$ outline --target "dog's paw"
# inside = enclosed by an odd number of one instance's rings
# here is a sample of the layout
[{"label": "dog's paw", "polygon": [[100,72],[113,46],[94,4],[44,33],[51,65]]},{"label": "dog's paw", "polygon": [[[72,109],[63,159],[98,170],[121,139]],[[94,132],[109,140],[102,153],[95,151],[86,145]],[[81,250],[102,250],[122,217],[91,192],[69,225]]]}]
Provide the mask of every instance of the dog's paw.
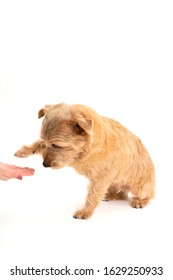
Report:
[{"label": "dog's paw", "polygon": [[15,152],[14,156],[22,158],[25,158],[34,153],[35,152],[31,151],[31,148],[26,146],[21,147],[18,151]]},{"label": "dog's paw", "polygon": [[91,217],[92,213],[92,211],[87,211],[79,210],[75,212],[73,216],[73,218],[78,219],[87,219]]},{"label": "dog's paw", "polygon": [[144,199],[134,198],[133,200],[132,198],[131,205],[133,208],[144,208],[142,207],[146,206],[147,202],[148,204],[148,199]]}]

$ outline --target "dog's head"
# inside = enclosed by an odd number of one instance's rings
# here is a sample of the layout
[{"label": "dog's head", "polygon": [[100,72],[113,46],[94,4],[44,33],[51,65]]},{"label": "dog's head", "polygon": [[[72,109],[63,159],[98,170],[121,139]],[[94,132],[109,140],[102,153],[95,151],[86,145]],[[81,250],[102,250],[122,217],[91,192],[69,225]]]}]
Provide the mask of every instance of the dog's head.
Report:
[{"label": "dog's head", "polygon": [[87,107],[79,105],[69,105],[62,103],[63,104],[51,105],[47,105],[38,112],[38,118],[44,117],[42,124],[41,132],[40,136],[43,141],[45,148],[42,153],[43,157],[43,163],[44,167],[60,168],[65,166],[69,166],[78,160],[80,160],[87,151],[92,141],[93,127],[93,123],[91,119],[87,113]]}]

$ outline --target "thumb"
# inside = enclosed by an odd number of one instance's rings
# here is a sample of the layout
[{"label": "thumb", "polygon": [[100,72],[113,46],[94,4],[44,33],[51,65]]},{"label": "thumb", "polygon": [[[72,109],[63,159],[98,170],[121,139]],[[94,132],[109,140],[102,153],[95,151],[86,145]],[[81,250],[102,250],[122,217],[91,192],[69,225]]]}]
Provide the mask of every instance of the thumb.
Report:
[{"label": "thumb", "polygon": [[20,174],[19,176],[18,174],[17,179],[22,180],[22,176]]}]

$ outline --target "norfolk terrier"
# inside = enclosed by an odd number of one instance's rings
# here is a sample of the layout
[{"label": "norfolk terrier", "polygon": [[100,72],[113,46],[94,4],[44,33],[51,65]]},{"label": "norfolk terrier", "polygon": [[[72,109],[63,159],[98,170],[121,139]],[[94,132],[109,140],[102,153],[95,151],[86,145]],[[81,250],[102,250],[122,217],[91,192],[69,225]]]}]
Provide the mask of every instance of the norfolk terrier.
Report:
[{"label": "norfolk terrier", "polygon": [[47,105],[38,112],[38,119],[43,117],[40,139],[28,146],[24,146],[15,153],[15,156],[24,157],[37,153],[42,155],[43,159],[43,166],[55,169],[61,168],[67,166],[73,167],[78,173],[86,176],[89,180],[88,191],[85,204],[82,209],[75,212],[73,218],[86,219],[90,217],[101,200],[108,200],[127,199],[130,192],[131,194],[131,205],[135,208],[143,208],[154,196],[154,189],[155,181],[154,166],[148,152],[140,140],[126,128],[116,121],[99,115],[92,109],[83,105],[68,105],[63,103],[54,105]]}]

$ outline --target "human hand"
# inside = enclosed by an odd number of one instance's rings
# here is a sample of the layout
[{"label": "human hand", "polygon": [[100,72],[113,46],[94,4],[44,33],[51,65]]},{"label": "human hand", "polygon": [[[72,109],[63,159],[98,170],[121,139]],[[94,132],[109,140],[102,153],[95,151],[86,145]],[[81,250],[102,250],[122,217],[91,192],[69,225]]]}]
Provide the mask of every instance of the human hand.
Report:
[{"label": "human hand", "polygon": [[0,180],[4,180],[5,181],[13,178],[17,179],[22,180],[22,176],[29,176],[34,175],[35,170],[31,168],[25,167],[20,167],[13,165],[2,163],[0,161]]}]

